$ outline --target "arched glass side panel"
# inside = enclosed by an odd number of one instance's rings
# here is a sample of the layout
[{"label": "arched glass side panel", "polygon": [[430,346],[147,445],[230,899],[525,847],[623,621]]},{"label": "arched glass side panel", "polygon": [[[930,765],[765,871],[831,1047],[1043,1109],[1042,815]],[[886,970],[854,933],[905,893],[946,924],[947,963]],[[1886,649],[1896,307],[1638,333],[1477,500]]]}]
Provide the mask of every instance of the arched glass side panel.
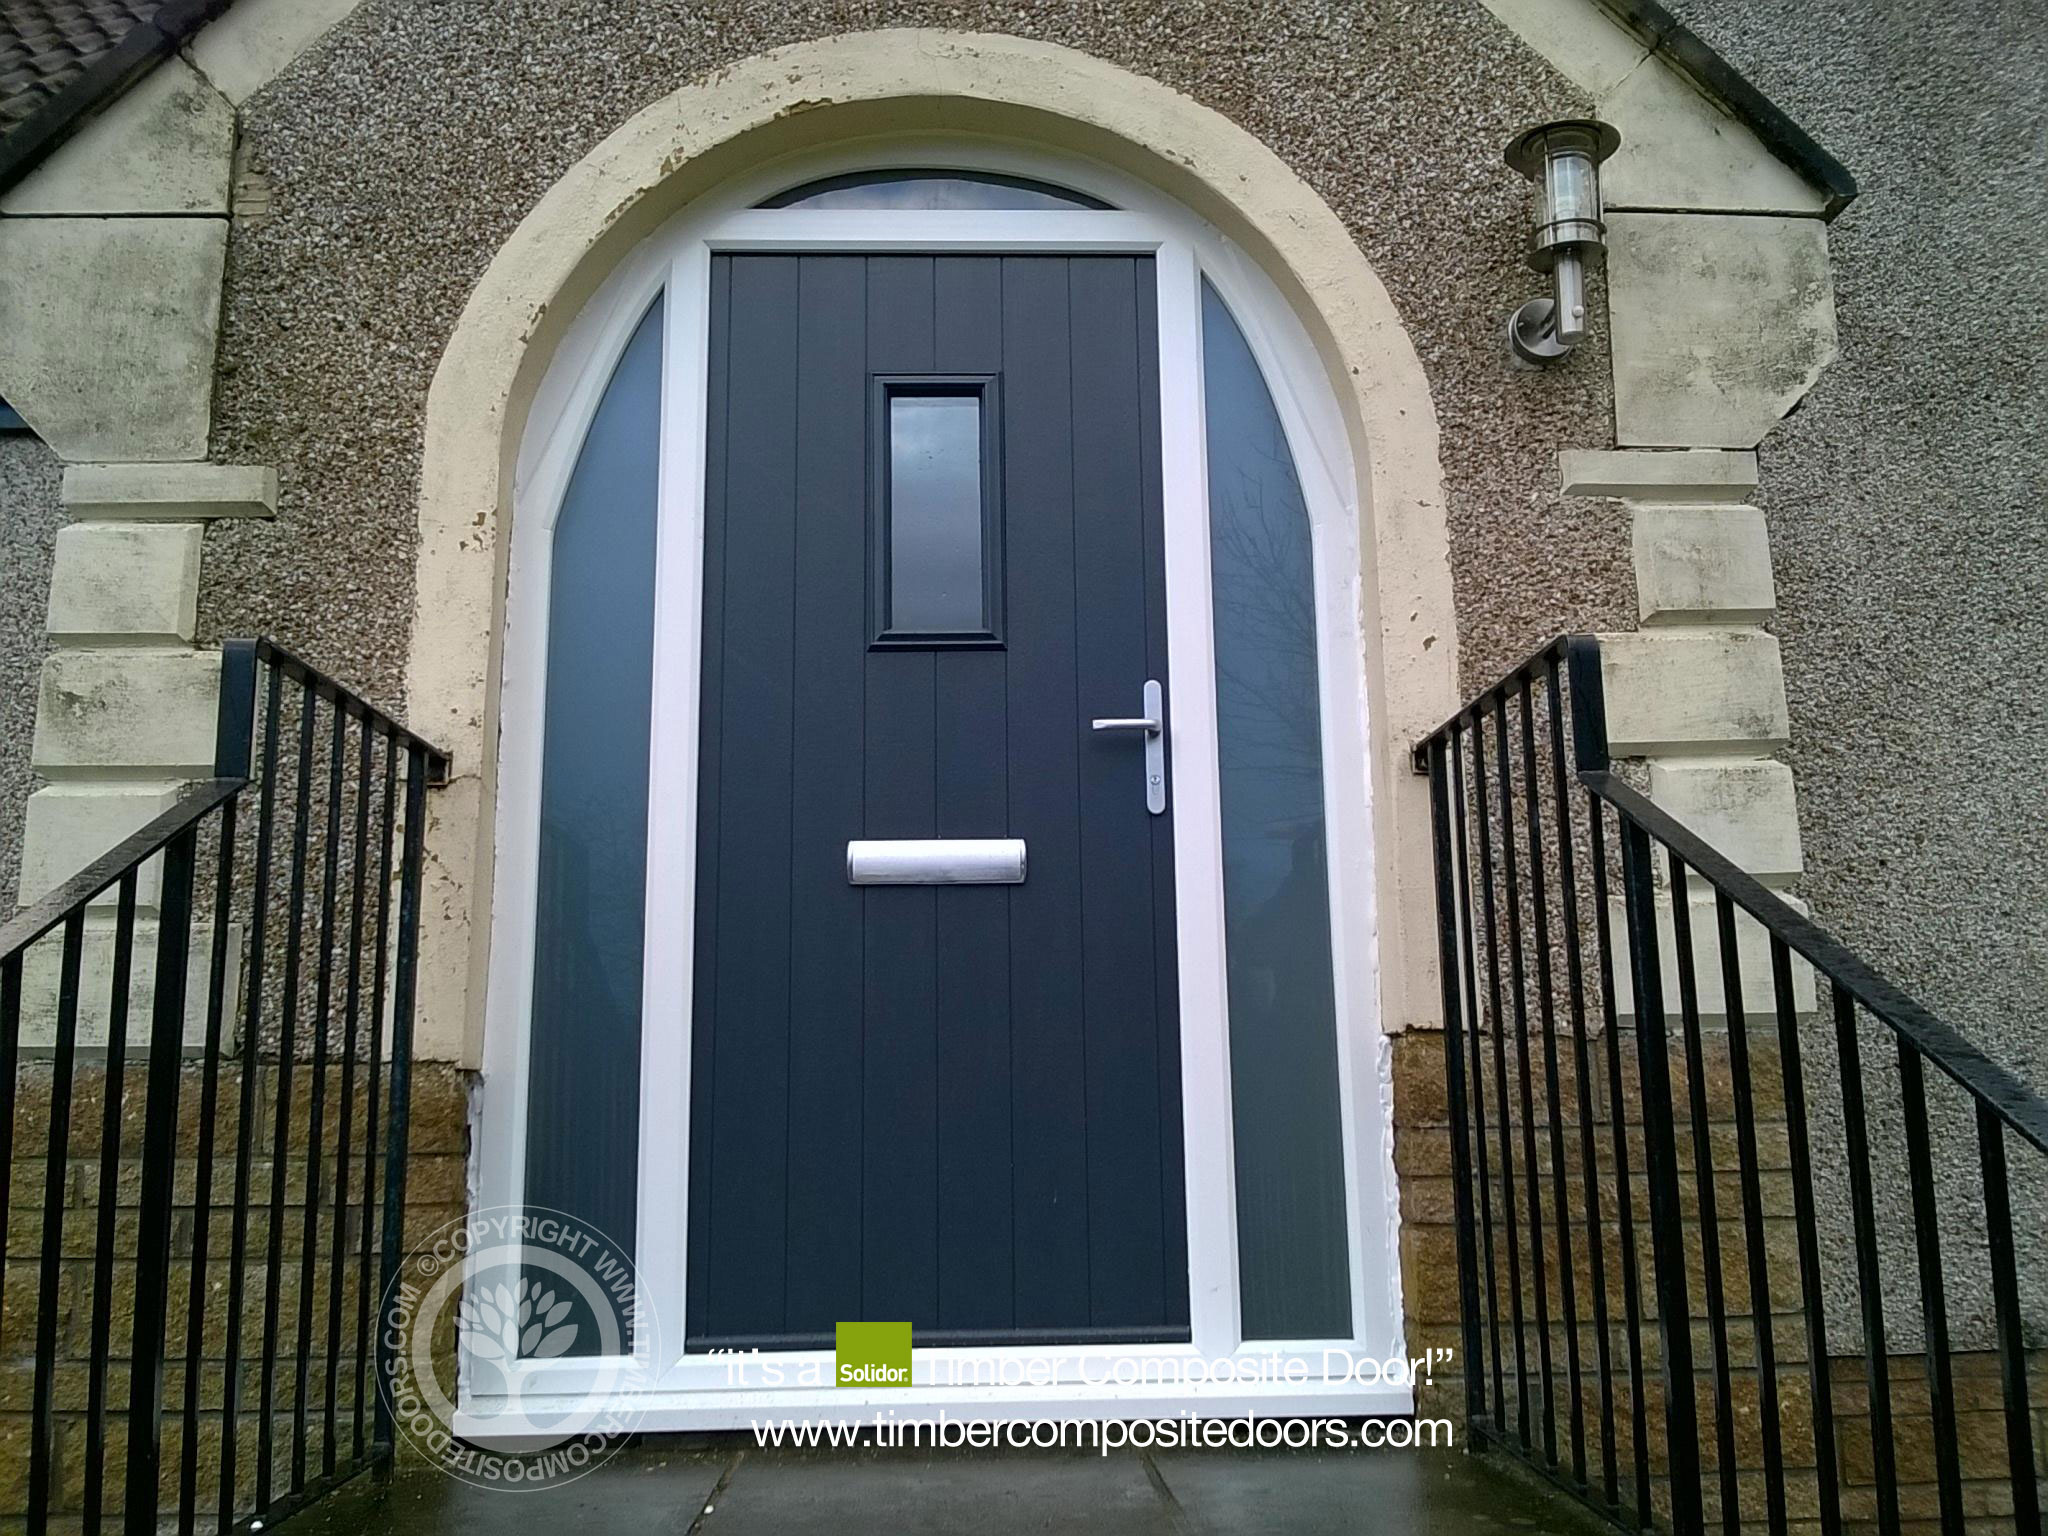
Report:
[{"label": "arched glass side panel", "polygon": [[1204,282],[1203,329],[1235,1169],[1243,1333],[1248,1340],[1348,1338],[1352,1323],[1327,853],[1314,574],[1309,514],[1278,413],[1245,337],[1216,292]]},{"label": "arched glass side panel", "polygon": [[[657,299],[632,336],[595,412],[566,489],[554,531],[550,566],[524,1204],[560,1211],[603,1233],[629,1257],[636,1247],[642,987],[663,303]],[[604,1340],[580,1299],[568,1318],[580,1327],[566,1351],[542,1341],[542,1354],[592,1355],[630,1347],[630,1340]],[[556,1287],[553,1275],[535,1272],[544,1287]]]},{"label": "arched glass side panel", "polygon": [[765,208],[918,210],[1104,210],[1112,206],[1089,195],[1031,179],[970,170],[889,169],[858,172],[812,181],[767,198],[757,206]]}]

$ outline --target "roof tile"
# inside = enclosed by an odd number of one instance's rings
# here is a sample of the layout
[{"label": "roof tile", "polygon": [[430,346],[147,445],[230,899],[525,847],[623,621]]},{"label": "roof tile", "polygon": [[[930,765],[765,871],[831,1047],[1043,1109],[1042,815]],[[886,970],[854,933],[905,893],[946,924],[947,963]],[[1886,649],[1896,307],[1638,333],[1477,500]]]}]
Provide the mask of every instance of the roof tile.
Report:
[{"label": "roof tile", "polygon": [[13,130],[139,24],[153,17],[166,0],[0,0],[0,137]]}]

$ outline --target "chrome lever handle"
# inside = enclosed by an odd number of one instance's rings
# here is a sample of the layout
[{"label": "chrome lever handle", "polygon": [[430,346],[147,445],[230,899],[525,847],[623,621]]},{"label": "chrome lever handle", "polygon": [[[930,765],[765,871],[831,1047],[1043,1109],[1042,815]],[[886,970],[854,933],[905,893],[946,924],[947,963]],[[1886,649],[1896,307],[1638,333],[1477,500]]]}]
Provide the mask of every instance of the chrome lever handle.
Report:
[{"label": "chrome lever handle", "polygon": [[1155,815],[1162,814],[1166,808],[1165,759],[1163,728],[1163,690],[1158,680],[1146,680],[1143,693],[1144,716],[1136,717],[1099,717],[1092,720],[1092,730],[1098,733],[1132,733],[1141,735],[1144,742],[1145,793],[1148,812]]}]

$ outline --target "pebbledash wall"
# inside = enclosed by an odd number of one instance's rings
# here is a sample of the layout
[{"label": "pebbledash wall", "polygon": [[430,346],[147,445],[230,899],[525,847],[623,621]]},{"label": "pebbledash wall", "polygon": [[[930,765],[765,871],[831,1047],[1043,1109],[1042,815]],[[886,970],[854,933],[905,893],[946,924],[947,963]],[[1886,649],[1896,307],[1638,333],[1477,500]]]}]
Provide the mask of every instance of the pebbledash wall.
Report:
[{"label": "pebbledash wall", "polygon": [[[456,784],[441,795],[470,819],[492,746],[482,714],[409,698],[429,389],[486,268],[547,192],[641,111],[688,84],[745,78],[741,61],[787,47],[788,68],[756,66],[787,112],[824,105],[835,33],[926,27],[889,45],[943,73],[970,59],[989,78],[1054,44],[1155,82],[1253,136],[1338,219],[1384,286],[1424,378],[1441,483],[1432,487],[1450,607],[1419,582],[1406,621],[1427,682],[1373,727],[1394,750],[1553,632],[1604,630],[1616,746],[1651,758],[1651,790],[1771,883],[1790,887],[1803,868],[1791,772],[1775,756],[1805,728],[1788,710],[1776,638],[1777,593],[1753,450],[1822,377],[1837,350],[1827,222],[1840,199],[1779,159],[1590,0],[1440,0],[1440,4],[982,5],[716,4],[241,0],[187,50],[0,203],[0,256],[19,279],[0,295],[0,385],[67,463],[62,495],[73,522],[58,539],[32,768],[47,782],[27,808],[21,888],[31,896],[113,840],[193,766],[171,741],[205,705],[209,644],[228,634],[271,633],[456,749]],[[1523,267],[1528,189],[1499,163],[1502,143],[1531,121],[1590,112],[1617,123],[1626,145],[1608,168],[1612,253],[1592,339],[1565,368],[1533,374],[1507,364],[1503,318],[1541,283]],[[1390,1018],[1412,1330],[1446,1323],[1440,1047],[1417,946]],[[475,999],[428,977],[421,1052],[473,1066]],[[443,880],[424,917],[427,954],[458,968],[483,894]],[[52,468],[11,471],[8,527],[51,523]],[[1806,582],[1792,628],[1828,633],[1865,617],[1823,582]],[[1828,886],[1847,905],[1914,878],[1897,864]],[[85,579],[123,557],[152,574],[133,588]],[[1874,728],[1844,749],[1879,762],[1891,749]],[[1857,845],[1833,822],[1829,870]],[[2039,1076],[2039,1040],[2006,1057]],[[27,781],[14,743],[0,792]],[[1814,706],[1817,731],[1843,718]]]}]

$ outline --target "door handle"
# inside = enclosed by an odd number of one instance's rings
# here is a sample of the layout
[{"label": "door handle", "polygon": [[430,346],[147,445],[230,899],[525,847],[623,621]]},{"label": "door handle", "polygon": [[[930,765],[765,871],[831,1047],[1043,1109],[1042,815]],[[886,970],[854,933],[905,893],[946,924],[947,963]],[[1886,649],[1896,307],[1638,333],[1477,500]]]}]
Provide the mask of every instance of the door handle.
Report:
[{"label": "door handle", "polygon": [[1091,721],[1093,732],[1104,734],[1130,733],[1143,735],[1145,788],[1147,809],[1152,815],[1162,814],[1166,808],[1165,755],[1163,728],[1163,691],[1159,681],[1148,679],[1144,685],[1142,705],[1146,713],[1140,717],[1097,717]]}]

